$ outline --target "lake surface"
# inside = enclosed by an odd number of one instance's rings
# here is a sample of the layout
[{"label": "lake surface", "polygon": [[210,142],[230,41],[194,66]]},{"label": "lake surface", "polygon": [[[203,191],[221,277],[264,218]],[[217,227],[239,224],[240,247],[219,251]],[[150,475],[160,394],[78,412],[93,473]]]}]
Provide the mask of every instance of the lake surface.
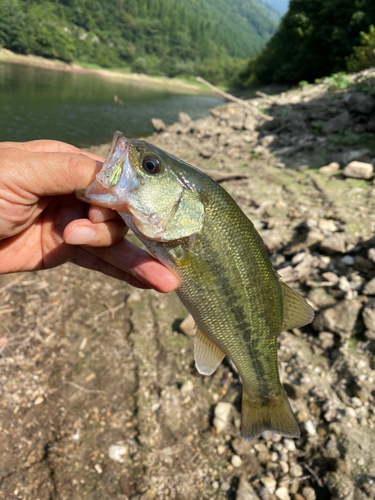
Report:
[{"label": "lake surface", "polygon": [[[167,89],[155,85],[124,80],[107,79],[93,75],[51,70],[30,66],[0,62],[0,141],[26,141],[36,139],[54,139],[70,143],[79,147],[101,144],[110,141],[114,131],[120,130],[128,137],[146,136],[152,133],[153,129],[150,121],[152,117],[161,118],[167,125],[177,121],[179,111],[187,112],[194,120],[206,116],[211,108],[223,104],[223,99],[205,95],[194,95]],[[114,103],[114,95],[126,103],[126,107]]]}]

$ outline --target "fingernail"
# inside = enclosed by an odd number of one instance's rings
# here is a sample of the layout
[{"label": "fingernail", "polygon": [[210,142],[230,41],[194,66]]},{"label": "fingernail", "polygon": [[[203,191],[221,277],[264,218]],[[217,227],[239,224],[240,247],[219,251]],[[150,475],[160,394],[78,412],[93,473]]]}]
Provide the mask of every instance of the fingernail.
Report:
[{"label": "fingernail", "polygon": [[77,227],[71,231],[68,235],[65,240],[67,244],[76,245],[86,245],[90,244],[95,234],[94,228],[86,227]]}]

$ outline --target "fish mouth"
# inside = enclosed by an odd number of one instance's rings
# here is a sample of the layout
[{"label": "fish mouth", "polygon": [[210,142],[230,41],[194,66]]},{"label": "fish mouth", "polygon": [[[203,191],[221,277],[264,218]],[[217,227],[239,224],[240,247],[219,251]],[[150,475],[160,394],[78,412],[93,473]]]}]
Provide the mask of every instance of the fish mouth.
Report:
[{"label": "fish mouth", "polygon": [[76,191],[76,196],[83,201],[98,206],[110,208],[114,210],[121,210],[126,211],[126,195],[132,182],[134,175],[133,170],[129,162],[129,142],[120,131],[114,133],[111,146],[104,163],[94,182],[84,189]]}]

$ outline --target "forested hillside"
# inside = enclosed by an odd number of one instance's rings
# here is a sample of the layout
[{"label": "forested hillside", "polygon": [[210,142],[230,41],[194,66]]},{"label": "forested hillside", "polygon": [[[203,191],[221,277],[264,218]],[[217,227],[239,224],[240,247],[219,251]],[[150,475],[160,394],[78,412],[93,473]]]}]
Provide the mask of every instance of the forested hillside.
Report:
[{"label": "forested hillside", "polygon": [[222,81],[229,78],[238,66],[240,59],[246,58],[260,50],[274,32],[279,18],[276,11],[259,0],[111,0],[104,2],[96,0],[0,0],[0,45],[16,52],[37,54],[45,57],[58,58],[68,62],[94,63],[106,67],[127,66],[133,71],[172,76],[201,74],[215,81]]},{"label": "forested hillside", "polygon": [[[286,82],[293,83],[303,80],[312,81],[317,78],[348,69],[355,68],[350,54],[356,54],[355,46],[359,46],[364,39],[362,32],[369,33],[371,23],[375,25],[375,0],[290,0],[289,9],[282,21],[277,31],[258,56],[251,60],[247,69],[242,75],[242,84],[245,86],[253,81],[264,83],[275,82]],[[359,69],[366,67],[359,65]]]}]

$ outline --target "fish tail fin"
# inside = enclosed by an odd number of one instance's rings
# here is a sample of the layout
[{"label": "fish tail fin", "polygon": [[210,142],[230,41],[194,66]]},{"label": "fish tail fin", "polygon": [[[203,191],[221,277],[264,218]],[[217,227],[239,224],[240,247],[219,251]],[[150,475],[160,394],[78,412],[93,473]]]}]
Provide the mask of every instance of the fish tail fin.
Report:
[{"label": "fish tail fin", "polygon": [[301,434],[298,424],[294,416],[284,389],[280,386],[280,391],[275,395],[267,399],[261,400],[254,398],[250,398],[244,389],[242,399],[242,420],[241,425],[242,435],[246,440],[250,440],[254,439],[260,435],[266,430],[273,431],[285,437],[294,438],[299,438]]}]

